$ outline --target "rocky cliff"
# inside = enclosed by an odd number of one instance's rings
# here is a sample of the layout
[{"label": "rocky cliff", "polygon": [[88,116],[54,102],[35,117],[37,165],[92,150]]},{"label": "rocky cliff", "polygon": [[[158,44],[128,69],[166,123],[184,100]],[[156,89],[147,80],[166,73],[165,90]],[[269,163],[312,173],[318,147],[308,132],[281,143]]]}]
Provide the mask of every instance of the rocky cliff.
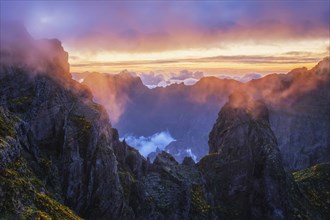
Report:
[{"label": "rocky cliff", "polygon": [[[210,154],[201,159],[198,165],[206,181],[205,185],[208,199],[214,208],[215,215],[227,219],[300,219],[304,217],[316,219],[323,219],[327,215],[319,208],[326,206],[326,201],[319,195],[314,195],[317,202],[313,203],[312,199],[303,196],[305,188],[301,189],[301,179],[296,184],[291,174],[285,172],[281,154],[274,134],[269,121],[269,112],[265,104],[261,101],[257,101],[247,95],[239,93],[236,93],[229,97],[229,102],[225,104],[219,113],[219,116],[210,134],[209,140]],[[322,181],[314,179],[317,188],[325,192],[330,191],[323,184],[328,177],[325,167],[323,170],[318,170],[320,174],[313,174],[319,176],[324,176]],[[322,204],[318,208],[316,203]],[[329,164],[323,166],[328,168]]]},{"label": "rocky cliff", "polygon": [[[118,175],[116,158],[113,149],[118,137],[113,134],[117,133],[112,129],[106,112],[103,107],[94,103],[89,89],[70,79],[68,69],[67,55],[57,40],[45,41],[39,42],[31,40],[30,47],[18,48],[8,48],[2,53],[11,58],[11,54],[20,53],[27,53],[40,55],[40,66],[28,60],[21,60],[19,65],[15,62],[1,63],[0,81],[1,107],[17,117],[20,123],[17,129],[11,129],[17,141],[5,141],[6,145],[14,145],[20,153],[11,152],[5,154],[6,160],[2,160],[1,167],[11,166],[12,163],[22,158],[26,160],[27,165],[42,183],[47,190],[57,199],[73,209],[81,216],[93,219],[119,219],[123,213],[129,212],[126,207]],[[34,207],[22,206],[21,209],[14,210],[14,215],[19,215]],[[2,126],[6,126],[5,122]]]},{"label": "rocky cliff", "polygon": [[329,90],[330,86],[330,58],[326,57],[313,68],[309,70],[302,68],[295,69],[286,74],[277,74],[269,75],[257,80],[252,81],[246,85],[250,94],[259,95],[264,101],[269,109],[270,123],[273,130],[278,141],[278,145],[281,152],[286,169],[291,170],[296,170],[305,168],[315,164],[330,161],[330,127],[329,123],[330,119],[330,94]]},{"label": "rocky cliff", "polygon": [[[215,203],[231,207],[233,211],[229,213],[234,217],[240,219],[284,219],[289,217],[288,197],[286,190],[286,175],[282,165],[282,159],[277,144],[276,138],[270,127],[268,119],[268,111],[265,105],[261,102],[255,101],[244,95],[237,94],[231,96],[228,103],[224,106],[219,114],[219,117],[210,134],[209,142],[211,155],[202,159],[200,165],[205,171],[205,176],[209,189],[212,193],[211,197]],[[210,163],[207,159],[208,157],[215,163]]]}]

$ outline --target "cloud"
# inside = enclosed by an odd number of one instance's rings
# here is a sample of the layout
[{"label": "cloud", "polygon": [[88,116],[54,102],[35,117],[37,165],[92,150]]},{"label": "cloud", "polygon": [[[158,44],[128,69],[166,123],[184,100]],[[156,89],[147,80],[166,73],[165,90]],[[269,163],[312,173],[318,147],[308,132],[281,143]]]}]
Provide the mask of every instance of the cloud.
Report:
[{"label": "cloud", "polygon": [[17,18],[17,13],[26,24],[28,29],[37,37],[57,37],[64,41],[66,45],[73,49],[78,50],[100,51],[104,50],[138,52],[145,51],[149,52],[188,48],[219,46],[222,42],[248,40],[252,40],[258,43],[262,41],[269,42],[276,40],[315,38],[328,38],[329,13],[328,1],[301,1],[298,6],[296,1],[256,1],[252,2],[238,1],[171,1],[167,2],[161,1],[99,1],[95,2],[85,1],[59,1],[35,2],[1,1],[1,21],[5,18]]},{"label": "cloud", "polygon": [[223,75],[219,75],[218,78],[223,79],[233,79],[244,83],[250,81],[254,79],[257,79],[262,78],[262,75],[257,73],[248,73],[250,74],[246,74],[242,76],[237,76]]},{"label": "cloud", "polygon": [[161,82],[165,80],[165,79],[164,75],[161,74],[157,74],[153,72],[149,72],[151,73],[144,73],[140,74],[140,77],[142,81],[145,84],[143,85],[150,86],[156,86]]},{"label": "cloud", "polygon": [[145,157],[146,157],[152,152],[156,152],[157,148],[160,150],[162,150],[170,143],[175,140],[168,131],[164,131],[162,132],[156,133],[150,136],[144,137],[146,136],[139,136],[141,137],[126,135],[121,139],[125,139],[126,143],[127,143],[135,148]]},{"label": "cloud", "polygon": [[[109,115],[112,124],[115,125],[118,123],[121,117],[124,113],[126,109],[126,105],[130,102],[130,99],[128,90],[133,87],[132,83],[134,84],[136,77],[136,73],[125,70],[118,74],[94,73],[87,73],[89,72],[81,73],[85,76],[83,84],[90,87],[94,96],[94,101],[103,105],[106,109]],[[80,74],[74,73],[75,79],[79,79],[76,75]]]},{"label": "cloud", "polygon": [[166,74],[150,72],[151,73],[143,73],[139,74],[143,83],[150,88],[161,87],[165,87],[172,84],[176,84],[183,83],[186,85],[191,85],[195,84],[198,80],[204,77],[204,73],[200,71],[196,71],[196,72],[185,70],[181,70],[180,72],[174,73]]},{"label": "cloud", "polygon": [[29,33],[21,22],[15,21],[1,20],[0,27],[0,49],[1,55],[0,66],[26,66],[32,75],[39,74],[45,74],[50,73],[54,76],[58,74],[69,78],[69,71],[68,54],[64,50],[60,41],[56,39],[48,39],[36,40],[31,37]]},{"label": "cloud", "polygon": [[194,72],[186,70],[183,70],[181,71],[177,74],[172,74],[172,78],[171,76],[170,80],[184,80],[189,78],[198,79],[202,78],[204,76],[203,72],[197,71],[199,72]]},{"label": "cloud", "polygon": [[186,78],[188,79],[184,79],[183,82],[185,85],[193,85],[199,81],[199,79],[191,78]]},{"label": "cloud", "polygon": [[[89,62],[71,63],[71,67],[76,68],[110,68],[108,69],[119,68],[123,69],[127,68],[134,69],[138,69],[141,67],[146,67],[150,66],[151,68],[156,69],[162,65],[179,66],[184,66],[188,63],[212,67],[217,62],[219,70],[226,68],[221,68],[221,63],[234,63],[232,68],[236,67],[238,70],[239,64],[254,65],[256,69],[259,67],[254,64],[263,65],[272,65],[273,70],[275,65],[297,64],[316,63],[323,57],[328,56],[328,51],[324,50],[323,52],[293,51],[276,56],[252,55],[242,55],[222,56],[218,56],[199,58],[180,59],[172,60],[174,59],[152,60],[128,61],[104,62]],[[187,70],[183,70],[176,73],[169,73],[173,80],[182,80],[186,78],[193,78],[198,79],[206,74],[201,71],[192,72]],[[150,72],[141,74],[142,80],[150,82],[159,81],[161,77],[159,73]]]},{"label": "cloud", "polygon": [[197,157],[194,153],[193,155],[191,148],[189,148],[185,150],[188,155],[196,162],[197,162]]}]

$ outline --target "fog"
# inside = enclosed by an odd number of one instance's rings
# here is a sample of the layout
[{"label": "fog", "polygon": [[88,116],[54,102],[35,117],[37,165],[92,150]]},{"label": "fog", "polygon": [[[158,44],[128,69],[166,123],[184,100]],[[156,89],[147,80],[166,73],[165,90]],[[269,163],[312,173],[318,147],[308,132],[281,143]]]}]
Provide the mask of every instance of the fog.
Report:
[{"label": "fog", "polygon": [[146,157],[152,152],[156,152],[157,148],[160,150],[164,150],[165,147],[170,143],[175,140],[168,131],[161,131],[163,132],[156,133],[150,136],[144,137],[146,136],[139,136],[139,137],[132,135],[126,135],[121,139],[124,139],[127,143],[135,148],[145,157]]},{"label": "fog", "polygon": [[34,40],[21,22],[15,21],[1,21],[0,46],[1,44],[1,57],[0,66],[12,66],[30,68],[29,74],[33,75],[38,74],[45,74],[51,72],[55,75],[59,74],[68,77],[70,76],[69,72],[68,53],[64,51],[60,41],[56,39],[48,39]]}]

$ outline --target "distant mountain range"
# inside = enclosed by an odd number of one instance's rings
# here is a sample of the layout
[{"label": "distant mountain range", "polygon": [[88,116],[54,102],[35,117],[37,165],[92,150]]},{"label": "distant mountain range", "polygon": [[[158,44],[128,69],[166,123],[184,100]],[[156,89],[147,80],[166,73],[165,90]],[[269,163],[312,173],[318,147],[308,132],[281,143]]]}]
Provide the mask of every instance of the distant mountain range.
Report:
[{"label": "distant mountain range", "polygon": [[[189,86],[182,84],[175,84],[165,87],[148,88],[142,83],[141,79],[126,72],[114,75],[91,73],[84,76],[83,84],[91,88],[95,100],[105,106],[108,111],[114,125],[118,129],[121,136],[126,137],[130,135],[141,136],[150,136],[161,131],[168,131],[176,141],[170,143],[164,149],[173,155],[178,161],[182,161],[185,156],[195,156],[197,161],[208,152],[208,134],[217,116],[218,111],[228,99],[229,95],[233,93],[245,93],[264,101],[270,110],[270,121],[284,158],[285,167],[290,170],[301,169],[320,162],[330,161],[330,132],[329,123],[330,99],[329,88],[330,84],[329,77],[329,56],[311,70],[304,68],[295,69],[286,74],[273,74],[244,83],[230,79],[221,79],[214,77],[203,77],[196,84]],[[152,159],[156,154],[150,154]]]}]

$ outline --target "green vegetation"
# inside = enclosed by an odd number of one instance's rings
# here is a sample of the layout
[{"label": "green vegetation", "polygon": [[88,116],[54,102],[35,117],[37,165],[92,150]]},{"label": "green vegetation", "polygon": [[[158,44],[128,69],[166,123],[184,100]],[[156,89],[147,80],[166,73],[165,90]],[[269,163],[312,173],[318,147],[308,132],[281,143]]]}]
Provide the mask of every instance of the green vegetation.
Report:
[{"label": "green vegetation", "polygon": [[330,164],[319,164],[304,170],[298,171],[293,173],[293,176],[301,191],[305,195],[312,206],[320,213],[324,216],[330,216]]},{"label": "green vegetation", "polygon": [[81,129],[84,134],[85,132],[85,134],[89,132],[92,127],[92,123],[85,118],[84,116],[79,116],[75,115],[71,117],[71,120]]},{"label": "green vegetation", "polygon": [[192,205],[191,207],[190,218],[193,219],[209,219],[211,214],[211,207],[206,201],[204,197],[204,195],[202,185],[192,185],[191,204]]},{"label": "green vegetation", "polygon": [[16,133],[15,128],[15,124],[17,120],[18,119],[11,117],[13,116],[7,116],[3,113],[1,109],[0,110],[0,137],[4,137],[9,136],[14,137]]},{"label": "green vegetation", "polygon": [[51,194],[47,192],[44,185],[28,167],[26,161],[21,158],[11,164],[0,172],[0,194],[4,196],[0,201],[0,219],[10,218],[8,216],[16,216],[15,218],[19,217],[19,219],[41,219],[45,220],[50,219],[70,219],[74,220],[81,219],[68,208],[54,200]]},{"label": "green vegetation", "polygon": [[125,198],[128,202],[131,191],[131,187],[132,183],[136,182],[135,178],[133,176],[129,171],[121,170],[117,172],[118,173],[122,187],[123,187],[124,198]]}]

